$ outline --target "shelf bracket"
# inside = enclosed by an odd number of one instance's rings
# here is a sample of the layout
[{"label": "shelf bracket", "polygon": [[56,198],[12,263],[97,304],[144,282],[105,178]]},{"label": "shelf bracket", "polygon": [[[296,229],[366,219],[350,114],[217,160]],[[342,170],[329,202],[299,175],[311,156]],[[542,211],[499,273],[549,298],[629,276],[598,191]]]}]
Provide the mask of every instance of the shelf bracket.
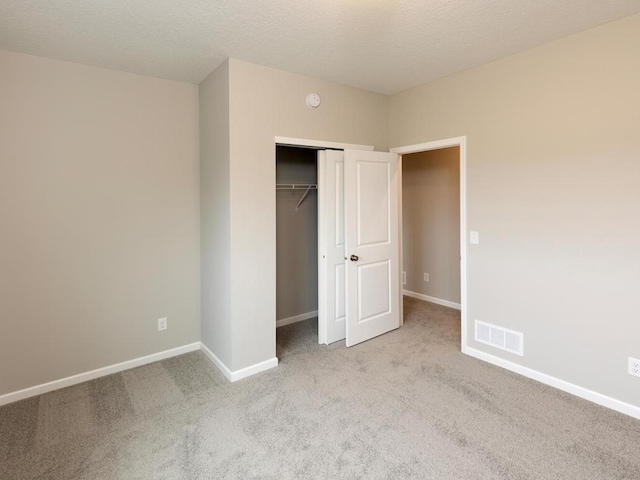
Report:
[{"label": "shelf bracket", "polygon": [[302,196],[295,209],[297,211],[300,206],[303,202],[308,194],[312,186],[310,185],[309,185]]}]

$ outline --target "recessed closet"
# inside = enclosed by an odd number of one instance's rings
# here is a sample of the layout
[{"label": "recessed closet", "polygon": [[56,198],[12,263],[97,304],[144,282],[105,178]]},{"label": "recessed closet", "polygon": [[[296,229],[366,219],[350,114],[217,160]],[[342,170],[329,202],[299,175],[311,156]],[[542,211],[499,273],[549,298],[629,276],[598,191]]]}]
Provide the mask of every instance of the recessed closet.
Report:
[{"label": "recessed closet", "polygon": [[317,173],[317,150],[313,149],[277,145],[276,150],[276,255],[276,318],[278,327],[308,319],[317,318],[318,310],[318,218]]},{"label": "recessed closet", "polygon": [[399,270],[399,216],[397,154],[356,149],[337,150],[293,147],[289,145],[276,145],[276,327],[316,318],[316,340],[323,345],[345,339],[348,347],[399,327],[401,314]]}]

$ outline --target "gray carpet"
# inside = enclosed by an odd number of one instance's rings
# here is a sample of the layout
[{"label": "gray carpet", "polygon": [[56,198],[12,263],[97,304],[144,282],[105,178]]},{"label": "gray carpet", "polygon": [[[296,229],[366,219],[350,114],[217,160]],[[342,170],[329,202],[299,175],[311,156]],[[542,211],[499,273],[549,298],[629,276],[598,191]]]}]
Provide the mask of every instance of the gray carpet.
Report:
[{"label": "gray carpet", "polygon": [[327,347],[318,347],[315,320],[283,327],[277,332],[280,367],[230,385],[199,351],[29,399],[0,408],[0,479],[308,479],[640,479],[640,422],[460,354],[459,349],[459,312],[412,299],[405,299],[405,327],[347,350],[343,342]]}]

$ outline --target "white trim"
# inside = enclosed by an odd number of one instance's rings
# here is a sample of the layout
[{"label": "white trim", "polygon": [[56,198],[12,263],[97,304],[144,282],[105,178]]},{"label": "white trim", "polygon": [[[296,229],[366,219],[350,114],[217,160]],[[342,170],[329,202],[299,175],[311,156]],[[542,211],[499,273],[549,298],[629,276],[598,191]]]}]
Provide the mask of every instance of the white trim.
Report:
[{"label": "white trim", "polygon": [[327,262],[326,258],[327,246],[325,240],[325,216],[327,211],[325,207],[327,182],[326,181],[326,150],[318,150],[317,155],[317,229],[318,278],[317,280],[318,290],[318,343],[321,345],[327,343],[327,327],[328,323],[327,314],[327,291],[326,287],[327,275]]},{"label": "white trim", "polygon": [[272,358],[264,361],[250,366],[239,370],[233,371],[232,374],[231,382],[234,382],[261,372],[278,366],[278,360],[277,356]]},{"label": "white trim", "polygon": [[369,145],[362,145],[343,143],[325,141],[276,136],[274,138],[276,145],[306,147],[324,148],[337,149],[344,149],[365,150],[372,151],[374,147]]},{"label": "white trim", "polygon": [[0,406],[52,391],[123,371],[140,366],[198,350],[200,349],[200,342],[194,343],[123,362],[100,368],[31,387],[21,390],[0,396]]},{"label": "white trim", "polygon": [[640,407],[624,402],[557,378],[492,355],[470,347],[466,347],[462,352],[468,355],[506,369],[542,383],[574,395],[607,408],[614,410],[640,420]]},{"label": "white trim", "polygon": [[400,278],[399,301],[400,327],[404,326],[404,305],[403,301],[404,289],[403,285],[406,285],[406,274],[404,271],[404,261],[403,257],[404,253],[403,246],[403,169],[402,156],[398,154],[397,165],[397,169],[396,174],[398,178],[398,243],[399,257],[398,266]]},{"label": "white trim", "polygon": [[444,306],[458,310],[461,310],[461,304],[449,301],[410,291],[406,290],[403,290],[403,295],[418,299],[432,303]]},{"label": "white trim", "polygon": [[466,142],[466,136],[460,136],[436,141],[428,142],[406,146],[390,148],[390,152],[396,153],[401,155],[406,154],[415,153],[452,147],[459,146]]},{"label": "white trim", "polygon": [[6,394],[0,396],[0,406],[67,387],[98,378],[152,363],[194,351],[201,350],[228,379],[232,382],[239,380],[277,366],[279,361],[276,357],[233,372],[201,342],[190,344],[108,366],[38,385]]},{"label": "white trim", "polygon": [[207,346],[202,343],[200,345],[201,350],[209,359],[224,375],[228,380],[232,381],[232,372]]},{"label": "white trim", "polygon": [[318,310],[313,311],[297,315],[286,318],[280,319],[276,321],[276,328],[282,327],[288,325],[314,318],[318,316]]},{"label": "white trim", "polygon": [[278,365],[278,361],[277,357],[258,363],[236,371],[232,371],[205,345],[201,343],[200,347],[202,351],[226,377],[229,381],[234,382],[261,372],[275,367]]},{"label": "white trim", "polygon": [[461,351],[464,352],[467,348],[467,312],[468,308],[467,303],[467,157],[466,136],[460,136],[436,141],[392,148],[390,151],[401,155],[405,154],[421,152],[451,147],[459,146],[460,150],[460,234],[461,290]]},{"label": "white trim", "polygon": [[460,226],[461,274],[461,349],[463,352],[467,344],[467,314],[468,310],[467,295],[467,213],[467,157],[466,136],[464,137],[459,137],[460,159],[460,205],[461,211]]}]

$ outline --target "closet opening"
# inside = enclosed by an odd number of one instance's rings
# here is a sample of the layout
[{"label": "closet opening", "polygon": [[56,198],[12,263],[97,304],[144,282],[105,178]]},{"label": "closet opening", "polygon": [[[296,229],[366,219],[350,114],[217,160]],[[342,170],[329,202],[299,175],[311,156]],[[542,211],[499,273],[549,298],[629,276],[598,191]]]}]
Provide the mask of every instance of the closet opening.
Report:
[{"label": "closet opening", "polygon": [[296,350],[318,344],[318,181],[317,148],[312,148],[276,145],[276,352],[277,357],[281,359]]},{"label": "closet opening", "polygon": [[400,327],[401,310],[399,220],[401,216],[399,198],[399,156],[394,153],[373,151],[373,147],[275,137],[276,249],[276,302],[276,355],[281,361],[292,352],[343,341],[348,348]]}]

